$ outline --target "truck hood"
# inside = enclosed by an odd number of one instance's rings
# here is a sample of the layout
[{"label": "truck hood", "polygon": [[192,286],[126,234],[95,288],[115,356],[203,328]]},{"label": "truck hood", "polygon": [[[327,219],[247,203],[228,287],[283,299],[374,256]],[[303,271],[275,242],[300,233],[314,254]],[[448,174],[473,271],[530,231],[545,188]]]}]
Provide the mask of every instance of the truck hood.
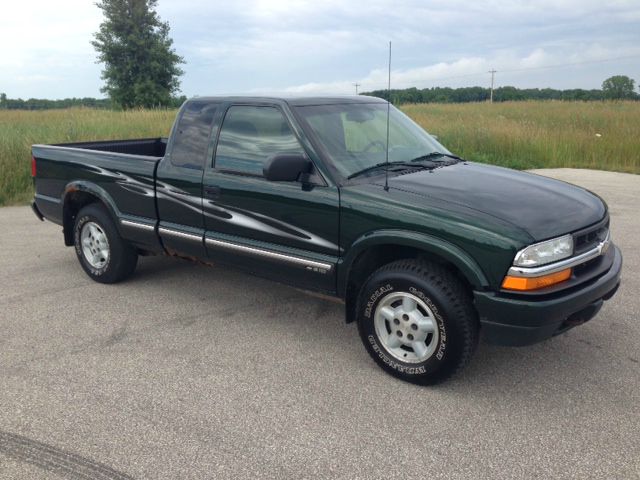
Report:
[{"label": "truck hood", "polygon": [[466,207],[498,218],[524,230],[537,241],[543,240],[575,231],[601,220],[606,213],[606,206],[601,199],[589,191],[564,182],[533,174],[504,168],[468,162],[455,164],[431,170],[426,170],[390,177],[388,181],[390,189],[412,193],[439,201]]}]

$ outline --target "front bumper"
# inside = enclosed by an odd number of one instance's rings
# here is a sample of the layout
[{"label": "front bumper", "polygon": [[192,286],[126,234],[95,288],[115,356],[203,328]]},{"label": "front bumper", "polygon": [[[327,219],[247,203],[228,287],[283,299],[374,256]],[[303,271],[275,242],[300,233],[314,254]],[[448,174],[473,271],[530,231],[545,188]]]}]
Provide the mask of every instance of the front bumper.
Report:
[{"label": "front bumper", "polygon": [[621,251],[613,244],[614,256],[611,268],[599,277],[575,288],[570,289],[567,293],[560,292],[537,299],[530,296],[520,298],[516,295],[505,295],[493,292],[474,292],[475,305],[479,314],[483,334],[486,341],[499,345],[520,346],[533,344],[563,332],[589,320],[597,314],[603,303],[614,295],[620,283],[622,260]]}]

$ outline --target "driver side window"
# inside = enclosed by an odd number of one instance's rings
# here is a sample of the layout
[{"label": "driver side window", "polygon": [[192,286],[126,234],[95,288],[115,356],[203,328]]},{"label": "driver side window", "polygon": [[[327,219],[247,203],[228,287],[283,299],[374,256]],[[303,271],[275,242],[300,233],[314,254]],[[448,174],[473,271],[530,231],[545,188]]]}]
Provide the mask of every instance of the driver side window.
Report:
[{"label": "driver side window", "polygon": [[263,165],[271,155],[282,153],[304,154],[304,150],[291,130],[283,114],[276,107],[260,106],[232,106],[227,111],[221,129],[215,156],[215,168],[223,171],[235,173],[262,176]]}]

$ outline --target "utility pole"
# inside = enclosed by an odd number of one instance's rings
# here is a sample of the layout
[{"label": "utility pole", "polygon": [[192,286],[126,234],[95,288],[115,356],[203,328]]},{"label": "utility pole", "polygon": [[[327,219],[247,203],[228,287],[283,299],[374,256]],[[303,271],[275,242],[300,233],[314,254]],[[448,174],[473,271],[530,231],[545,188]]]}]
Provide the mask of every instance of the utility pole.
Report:
[{"label": "utility pole", "polygon": [[356,82],[357,83],[353,83],[353,84],[355,87],[355,92],[357,96],[358,94],[358,87],[362,85],[361,84]]},{"label": "utility pole", "polygon": [[491,73],[491,82],[490,99],[490,103],[493,103],[493,99],[494,83],[494,76],[497,71],[494,68],[487,73]]}]

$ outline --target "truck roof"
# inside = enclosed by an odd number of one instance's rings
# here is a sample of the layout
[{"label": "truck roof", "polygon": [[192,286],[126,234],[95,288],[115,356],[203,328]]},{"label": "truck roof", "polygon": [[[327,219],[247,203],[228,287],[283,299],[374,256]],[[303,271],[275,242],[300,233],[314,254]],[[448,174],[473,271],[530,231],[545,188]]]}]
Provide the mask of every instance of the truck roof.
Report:
[{"label": "truck roof", "polygon": [[280,102],[295,106],[325,105],[334,104],[357,103],[386,103],[386,100],[376,97],[361,95],[327,96],[310,96],[266,95],[262,96],[240,95],[229,95],[227,96],[216,96],[194,97],[188,100],[189,102],[194,101],[226,101],[256,103],[267,102]]}]

